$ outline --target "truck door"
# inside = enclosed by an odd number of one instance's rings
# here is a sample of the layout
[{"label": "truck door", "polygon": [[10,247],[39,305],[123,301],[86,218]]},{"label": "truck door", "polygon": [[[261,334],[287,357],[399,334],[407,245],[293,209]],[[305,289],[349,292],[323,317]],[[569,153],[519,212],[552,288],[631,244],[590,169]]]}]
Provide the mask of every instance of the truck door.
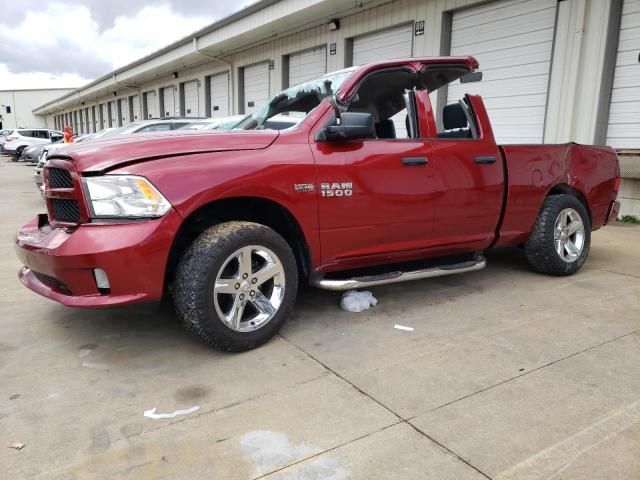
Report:
[{"label": "truck door", "polygon": [[[438,245],[455,247],[463,251],[483,250],[492,243],[502,209],[503,190],[505,181],[501,154],[495,142],[487,114],[481,99],[475,96],[467,96],[459,102],[444,107],[438,129],[432,121],[431,145],[433,150],[432,179],[435,195],[434,230]],[[418,92],[418,103],[424,110],[430,110],[429,97],[423,92]]]},{"label": "truck door", "polygon": [[[415,95],[409,73],[396,70],[375,73],[363,82],[348,110],[373,113],[377,138],[341,141],[317,141],[312,135],[310,144],[316,161],[321,249],[324,262],[348,258],[363,258],[378,254],[391,261],[395,256],[427,248],[433,240],[434,203],[438,194],[434,189],[431,144],[429,139],[420,138],[415,107]],[[334,114],[329,110],[319,123],[328,123]]]}]

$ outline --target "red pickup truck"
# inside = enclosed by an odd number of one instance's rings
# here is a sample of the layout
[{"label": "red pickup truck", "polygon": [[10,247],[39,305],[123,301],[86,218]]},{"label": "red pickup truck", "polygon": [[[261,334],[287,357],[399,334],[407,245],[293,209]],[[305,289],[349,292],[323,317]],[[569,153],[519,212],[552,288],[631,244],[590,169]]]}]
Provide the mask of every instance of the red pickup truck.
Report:
[{"label": "red pickup truck", "polygon": [[[617,218],[619,169],[616,153],[609,147],[575,145],[497,145],[481,97],[469,95],[435,113],[428,95],[457,80],[474,80],[478,63],[473,57],[434,57],[387,61],[339,71],[285,90],[230,131],[137,135],[76,144],[54,152],[45,168],[45,193],[48,213],[39,215],[17,233],[16,252],[24,265],[18,276],[29,289],[71,307],[104,307],[159,300],[169,294],[184,325],[211,346],[233,351],[247,350],[266,342],[282,325],[295,300],[300,279],[329,290],[342,290],[477,270],[485,266],[484,252],[493,247],[522,246],[533,270],[554,275],[574,274],[587,259],[591,232]],[[282,113],[303,118],[295,127],[280,131],[264,129],[266,120]]]}]

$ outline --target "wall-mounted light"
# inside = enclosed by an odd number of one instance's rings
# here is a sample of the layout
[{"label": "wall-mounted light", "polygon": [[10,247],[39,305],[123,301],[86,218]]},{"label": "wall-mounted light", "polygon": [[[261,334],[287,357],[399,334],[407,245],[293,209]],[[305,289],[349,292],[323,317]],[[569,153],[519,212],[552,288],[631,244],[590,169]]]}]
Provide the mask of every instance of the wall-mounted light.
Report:
[{"label": "wall-mounted light", "polygon": [[176,78],[177,80],[178,76],[178,72],[173,72],[173,78]]},{"label": "wall-mounted light", "polygon": [[330,31],[334,31],[339,30],[340,26],[340,23],[338,19],[334,19],[329,22],[329,27]]},{"label": "wall-mounted light", "polygon": [[114,97],[117,96],[117,92],[114,91],[112,94]]}]

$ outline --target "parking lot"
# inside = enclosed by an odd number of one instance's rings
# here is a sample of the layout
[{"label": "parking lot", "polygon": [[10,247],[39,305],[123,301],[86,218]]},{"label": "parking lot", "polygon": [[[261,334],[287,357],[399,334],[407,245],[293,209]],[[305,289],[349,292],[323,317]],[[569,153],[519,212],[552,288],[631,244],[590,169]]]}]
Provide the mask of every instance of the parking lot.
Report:
[{"label": "parking lot", "polygon": [[[13,251],[14,231],[44,207],[33,183],[31,166],[0,160],[0,426],[0,470],[2,478],[75,479],[93,478],[168,479],[437,479],[640,478],[640,227],[620,223],[594,233],[590,258],[579,274],[568,278],[547,277],[530,272],[519,249],[489,253],[489,266],[481,272],[375,288],[378,306],[360,315],[340,311],[338,294],[310,289],[302,290],[293,315],[280,334],[262,348],[238,355],[215,352],[186,335],[171,313],[156,306],[109,310],[71,310],[31,293],[17,281],[18,262]],[[198,406],[194,412],[166,419],[145,418],[144,412],[156,408],[159,414]],[[26,444],[21,450],[5,447],[17,442]],[[409,331],[394,329],[396,324],[414,328]]]}]

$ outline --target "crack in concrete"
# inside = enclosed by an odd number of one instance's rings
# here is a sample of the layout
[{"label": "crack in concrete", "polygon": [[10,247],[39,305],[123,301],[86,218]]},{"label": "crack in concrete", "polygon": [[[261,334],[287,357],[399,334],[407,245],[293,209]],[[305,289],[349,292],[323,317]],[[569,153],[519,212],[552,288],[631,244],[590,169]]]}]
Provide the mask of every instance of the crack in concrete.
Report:
[{"label": "crack in concrete", "polygon": [[[425,437],[445,451],[489,480],[493,480],[490,476],[446,446],[411,423],[418,415],[406,419],[386,405],[353,383],[292,341],[281,334],[279,336],[301,352],[333,374],[337,377],[344,381],[357,391],[385,409],[399,419],[397,423],[383,428],[379,431],[401,423],[405,423],[417,432]],[[639,333],[640,328],[627,333],[605,341],[574,353],[560,358],[524,373],[510,378],[464,396],[420,414],[421,415],[432,412],[510,382],[568,359],[595,349],[631,335]],[[362,437],[357,438],[338,446],[316,454],[312,456],[254,479],[263,478],[276,472],[318,456],[354,442],[378,432],[373,432]]]},{"label": "crack in concrete", "polygon": [[560,362],[600,347],[626,337],[640,332],[640,328],[632,331],[609,340],[600,343],[553,361],[523,373],[484,388],[434,408],[418,415],[409,418],[406,420],[411,421],[417,417],[440,409],[451,405],[476,395],[487,391],[538,371]]},{"label": "crack in concrete", "polygon": [[[493,480],[491,477],[452,450],[447,447],[419,429],[389,407],[359,387],[318,359],[309,353],[292,341],[281,334],[278,335],[301,352],[352,387],[358,392],[371,400],[395,416],[399,421],[380,430],[380,431],[395,425],[403,423],[407,425],[415,431],[429,440],[442,449],[446,453],[454,457],[471,468],[484,477],[489,480]],[[318,456],[354,442],[378,432],[371,432],[371,433],[344,443],[343,445],[340,445],[319,453],[313,456]],[[301,462],[297,462],[291,465],[294,465]],[[270,472],[269,475],[276,472]],[[289,466],[280,469],[288,468]]]},{"label": "crack in concrete", "polygon": [[360,436],[320,452],[298,460],[292,463],[278,468],[254,478],[251,480],[257,480],[265,478],[281,471],[302,463],[303,463],[320,456],[333,451],[357,441],[361,440],[378,433],[403,423],[401,420],[383,427],[377,430]]}]

